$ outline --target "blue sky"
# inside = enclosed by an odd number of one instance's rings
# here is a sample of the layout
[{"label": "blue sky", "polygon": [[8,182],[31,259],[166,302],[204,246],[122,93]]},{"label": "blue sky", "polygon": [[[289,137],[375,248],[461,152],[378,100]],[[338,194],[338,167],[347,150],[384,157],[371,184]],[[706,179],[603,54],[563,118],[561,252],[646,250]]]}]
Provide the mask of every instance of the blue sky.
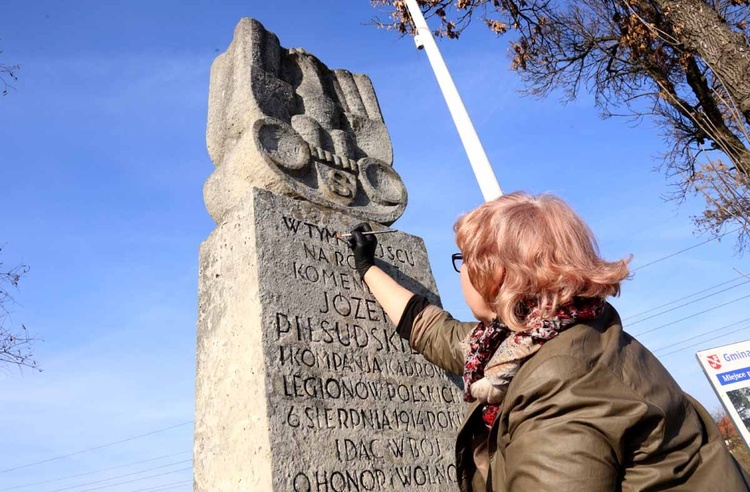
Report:
[{"label": "blue sky", "polygon": [[[445,306],[457,317],[470,319],[448,256],[455,251],[451,226],[458,216],[481,203],[481,196],[424,53],[416,51],[411,41],[366,25],[376,13],[367,1],[185,2],[5,1],[0,23],[0,62],[22,65],[14,91],[0,100],[0,193],[2,260],[7,265],[23,262],[31,267],[18,292],[12,321],[25,324],[45,342],[35,345],[44,373],[6,369],[0,372],[0,491],[169,490],[191,490],[189,464],[192,434],[198,247],[214,226],[203,205],[202,186],[213,167],[205,148],[208,77],[211,60],[229,45],[235,24],[244,16],[256,17],[288,47],[304,47],[329,65],[371,75],[394,146],[394,166],[406,183],[411,202],[395,227],[424,238]],[[589,97],[562,106],[554,97],[542,100],[518,96],[519,79],[509,70],[506,44],[478,26],[459,41],[439,43],[504,190],[550,191],[563,197],[591,224],[605,256],[611,259],[633,254],[633,268],[699,243],[690,219],[703,205],[699,196],[679,206],[660,198],[671,191],[662,175],[654,171],[663,142],[649,121],[635,128],[623,119],[602,120]],[[734,278],[750,269],[749,259],[735,256],[732,235],[639,270],[614,303],[624,318]],[[658,354],[686,348],[661,359],[678,382],[711,410],[719,406],[694,357],[695,350],[749,338],[750,329],[693,347],[678,342],[749,317],[748,303],[741,301],[652,332],[639,339]],[[637,334],[750,293],[747,284],[625,329]],[[27,465],[125,439],[131,440],[31,466]]]}]

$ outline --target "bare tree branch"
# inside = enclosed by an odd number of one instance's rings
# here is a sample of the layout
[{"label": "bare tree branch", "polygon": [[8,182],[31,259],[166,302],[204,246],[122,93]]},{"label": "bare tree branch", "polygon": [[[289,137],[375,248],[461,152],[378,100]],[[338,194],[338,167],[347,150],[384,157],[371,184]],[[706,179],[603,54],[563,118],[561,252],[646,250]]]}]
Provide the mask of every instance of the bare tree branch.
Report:
[{"label": "bare tree branch", "polygon": [[[15,88],[10,83],[18,80],[17,75],[18,70],[20,70],[20,65],[8,65],[0,62],[0,94],[3,96],[7,95],[9,89]],[[2,55],[3,51],[0,51],[0,55]]]},{"label": "bare tree branch", "polygon": [[[544,97],[555,91],[562,91],[564,101],[574,100],[582,91],[592,94],[603,116],[623,115],[638,123],[645,117],[656,117],[666,144],[662,167],[668,179],[673,180],[677,190],[673,197],[680,201],[689,193],[702,193],[706,199],[706,211],[695,221],[699,228],[713,230],[735,222],[745,228],[738,243],[740,252],[748,234],[750,175],[750,45],[748,31],[750,0],[583,0],[572,2],[545,0],[417,0],[424,12],[441,20],[436,34],[456,39],[467,26],[474,15],[497,34],[507,37],[511,48],[511,68],[517,71],[525,83],[525,94]],[[413,27],[403,0],[372,0],[373,5],[389,7],[389,20],[377,23],[402,33],[409,33]],[[720,153],[730,163],[724,166]]]},{"label": "bare tree branch", "polygon": [[0,260],[0,366],[4,364],[26,367],[41,371],[36,360],[34,359],[32,349],[36,339],[29,335],[26,325],[21,325],[20,329],[14,328],[12,323],[10,306],[16,303],[10,290],[17,290],[20,281],[24,275],[28,273],[29,269],[25,264],[6,269]]}]

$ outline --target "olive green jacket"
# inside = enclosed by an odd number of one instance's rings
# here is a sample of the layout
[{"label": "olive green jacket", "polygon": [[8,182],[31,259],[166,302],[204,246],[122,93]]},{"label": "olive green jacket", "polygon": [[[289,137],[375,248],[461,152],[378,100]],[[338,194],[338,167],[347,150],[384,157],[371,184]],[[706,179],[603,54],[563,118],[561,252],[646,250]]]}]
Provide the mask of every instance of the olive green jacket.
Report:
[{"label": "olive green jacket", "polygon": [[[683,391],[657,359],[635,339],[623,331],[618,313],[608,304],[601,318],[573,326],[548,342],[522,366],[510,385],[493,428],[489,433],[481,421],[478,403],[470,407],[457,439],[456,455],[459,485],[462,491],[543,491],[566,492],[677,490],[703,492],[730,492],[750,490],[746,477],[725,447],[717,427],[705,409]],[[465,356],[460,344],[477,323],[459,323],[446,312],[434,306],[429,306],[414,319],[410,340],[412,347],[433,363],[456,375],[462,375]]]}]

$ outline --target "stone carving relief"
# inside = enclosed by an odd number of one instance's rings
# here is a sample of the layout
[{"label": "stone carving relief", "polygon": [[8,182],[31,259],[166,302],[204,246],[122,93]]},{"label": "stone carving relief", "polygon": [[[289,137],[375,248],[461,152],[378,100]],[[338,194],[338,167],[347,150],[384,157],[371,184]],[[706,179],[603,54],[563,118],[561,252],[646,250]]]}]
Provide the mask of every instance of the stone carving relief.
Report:
[{"label": "stone carving relief", "polygon": [[301,49],[284,49],[274,34],[268,31],[256,20],[245,18],[238,25],[228,50],[216,59],[211,69],[207,145],[216,169],[206,182],[204,196],[209,212],[217,223],[239,200],[253,186],[286,195],[301,198],[322,206],[343,211],[370,221],[391,224],[402,214],[407,202],[407,194],[403,182],[392,166],[393,159],[391,143],[371,81],[367,76],[340,69],[331,70],[314,56]]}]

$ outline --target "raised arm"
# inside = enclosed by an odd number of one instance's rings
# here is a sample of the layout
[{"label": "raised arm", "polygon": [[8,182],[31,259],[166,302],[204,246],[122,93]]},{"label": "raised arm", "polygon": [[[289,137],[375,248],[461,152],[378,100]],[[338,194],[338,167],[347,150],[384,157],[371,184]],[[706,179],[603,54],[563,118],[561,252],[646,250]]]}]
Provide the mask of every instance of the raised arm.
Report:
[{"label": "raised arm", "polygon": [[398,326],[410,297],[414,297],[414,293],[403,287],[381,269],[375,265],[375,255],[377,240],[374,235],[366,235],[362,233],[372,231],[368,224],[362,223],[353,229],[349,244],[354,253],[355,266],[359,274],[365,282],[376,299],[381,305],[393,323]]},{"label": "raised arm", "polygon": [[377,241],[374,235],[366,235],[362,233],[371,230],[368,224],[360,224],[353,230],[350,245],[354,251],[355,267],[398,330],[399,335],[409,341],[411,347],[432,363],[456,375],[462,375],[465,358],[462,342],[470,331],[476,326],[476,322],[464,323],[457,321],[447,312],[436,306],[429,304],[425,298],[410,291],[399,284],[385,272],[374,264],[374,257]]},{"label": "raised arm", "polygon": [[396,282],[392,277],[376,266],[373,266],[365,273],[364,280],[374,296],[384,309],[394,325],[398,326],[408,302],[415,294]]}]

